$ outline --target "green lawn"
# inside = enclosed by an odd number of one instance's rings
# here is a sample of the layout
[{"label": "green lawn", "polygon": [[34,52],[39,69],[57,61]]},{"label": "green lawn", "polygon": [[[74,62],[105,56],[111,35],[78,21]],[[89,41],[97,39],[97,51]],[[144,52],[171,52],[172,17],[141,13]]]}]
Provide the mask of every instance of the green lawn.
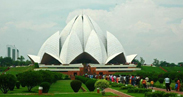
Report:
[{"label": "green lawn", "polygon": [[162,73],[160,72],[165,73],[165,71],[164,71],[158,67],[145,66],[142,66],[141,71],[148,72],[146,71],[151,72],[157,72]]},{"label": "green lawn", "polygon": [[[81,85],[88,91],[84,92],[81,90],[77,93],[75,93],[72,89],[70,85],[71,80],[60,80],[58,81],[57,82],[52,84],[50,88],[49,93],[43,95],[40,96],[42,97],[48,97],[52,96],[57,97],[74,97],[72,96],[79,97],[100,97],[102,96],[101,92],[100,94],[97,94],[96,89],[94,92],[90,92],[84,84]],[[0,90],[0,97],[2,96],[3,97],[24,97],[26,96],[37,97],[41,95],[38,95],[38,86],[37,86],[33,88],[31,93],[27,91],[27,87],[20,87],[20,89],[16,89],[15,87],[14,91],[8,91],[8,93],[7,94],[3,94]],[[105,97],[106,96],[117,96],[116,94],[110,93],[106,93]]]},{"label": "green lawn", "polygon": [[5,73],[7,74],[11,74],[15,75],[19,73],[25,72],[26,71],[33,70],[35,68],[32,66],[27,66],[25,67],[21,67],[11,68]]},{"label": "green lawn", "polygon": [[[74,92],[71,87],[70,84],[70,82],[73,80],[61,80],[57,81],[57,82],[52,84],[50,88],[49,93],[57,93],[70,92]],[[83,83],[82,85],[87,91],[88,93],[89,90],[87,88]],[[81,89],[79,92],[83,92]]]},{"label": "green lawn", "polygon": [[9,67],[0,67],[0,74],[1,74]]},{"label": "green lawn", "polygon": [[183,71],[183,67],[162,67],[169,72],[172,72]]},{"label": "green lawn", "polygon": [[[7,96],[7,94],[1,95],[0,96],[5,97],[103,97],[101,93],[100,94],[94,93],[70,93],[68,94],[65,93],[61,94],[46,94],[42,95],[32,94],[18,95],[12,95],[8,94]],[[114,95],[114,97],[118,96],[111,93],[106,93],[105,96],[109,97],[113,97]]]}]

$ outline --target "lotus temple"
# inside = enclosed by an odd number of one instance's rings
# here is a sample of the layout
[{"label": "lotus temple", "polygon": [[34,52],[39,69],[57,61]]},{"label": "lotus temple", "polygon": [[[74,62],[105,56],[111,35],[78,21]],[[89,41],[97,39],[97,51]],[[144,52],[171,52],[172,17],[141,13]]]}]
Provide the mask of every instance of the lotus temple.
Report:
[{"label": "lotus temple", "polygon": [[31,55],[29,54],[28,56],[32,62],[33,63],[38,63],[40,68],[38,69],[41,70],[48,70],[52,71],[61,72],[70,75],[82,75],[86,73],[91,74],[112,74],[116,72],[124,72],[131,71],[140,70],[140,68],[136,68],[136,64],[131,64],[132,60],[137,56],[137,54],[127,55],[126,56],[125,51],[122,45],[116,37],[111,33],[107,31],[105,32],[104,33],[93,19],[87,15],[78,15],[73,18],[65,27],[61,32],[58,31],[48,38],[44,43],[40,49],[38,53],[38,55]]}]

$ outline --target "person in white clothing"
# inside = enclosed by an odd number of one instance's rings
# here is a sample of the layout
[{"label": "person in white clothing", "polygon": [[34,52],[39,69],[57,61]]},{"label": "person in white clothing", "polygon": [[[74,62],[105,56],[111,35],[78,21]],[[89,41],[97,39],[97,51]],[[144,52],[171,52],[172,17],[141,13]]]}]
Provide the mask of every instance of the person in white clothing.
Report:
[{"label": "person in white clothing", "polygon": [[170,80],[167,76],[164,80],[165,80],[166,88],[167,92],[170,91],[171,91],[170,88]]}]

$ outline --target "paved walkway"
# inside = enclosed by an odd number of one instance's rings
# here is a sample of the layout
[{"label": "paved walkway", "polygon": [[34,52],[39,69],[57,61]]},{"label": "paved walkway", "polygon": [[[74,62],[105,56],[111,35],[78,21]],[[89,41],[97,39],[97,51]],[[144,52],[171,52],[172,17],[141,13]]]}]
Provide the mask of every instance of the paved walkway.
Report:
[{"label": "paved walkway", "polygon": [[[167,92],[166,89],[158,88],[154,87],[153,90],[155,90]],[[169,91],[172,93],[177,93],[183,95],[183,92],[179,92],[174,90]]]},{"label": "paved walkway", "polygon": [[134,97],[127,94],[121,92],[110,88],[106,88],[105,91],[106,92],[111,92],[118,95],[118,97]]}]

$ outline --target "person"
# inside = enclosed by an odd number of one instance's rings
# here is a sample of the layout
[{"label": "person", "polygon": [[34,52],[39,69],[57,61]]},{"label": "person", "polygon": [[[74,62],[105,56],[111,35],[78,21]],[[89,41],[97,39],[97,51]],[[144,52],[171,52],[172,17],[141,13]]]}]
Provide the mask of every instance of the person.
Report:
[{"label": "person", "polygon": [[126,79],[126,84],[130,83],[129,82],[129,76],[127,74]]},{"label": "person", "polygon": [[146,75],[145,81],[146,79],[146,85],[148,89],[149,86],[149,79]]},{"label": "person", "polygon": [[116,82],[116,75],[114,75],[113,78],[114,78],[114,82]]},{"label": "person", "polygon": [[124,75],[120,76],[120,80],[122,84],[123,83],[124,77],[122,76]]},{"label": "person", "polygon": [[169,91],[171,91],[170,88],[170,78],[169,80],[168,76],[164,79],[165,81],[167,93]]},{"label": "person", "polygon": [[147,80],[143,79],[142,83],[145,89],[146,87],[147,89],[146,85],[146,81]]},{"label": "person", "polygon": [[126,84],[126,75],[124,75],[124,82],[122,83]]},{"label": "person", "polygon": [[151,85],[152,90],[153,89],[154,83],[153,79],[150,83]]},{"label": "person", "polygon": [[114,78],[112,74],[112,84],[114,82]]},{"label": "person", "polygon": [[178,84],[177,91],[180,91],[180,81],[178,77],[177,84]]},{"label": "person", "polygon": [[175,85],[175,89],[177,92],[178,84],[179,83],[176,83]]}]

